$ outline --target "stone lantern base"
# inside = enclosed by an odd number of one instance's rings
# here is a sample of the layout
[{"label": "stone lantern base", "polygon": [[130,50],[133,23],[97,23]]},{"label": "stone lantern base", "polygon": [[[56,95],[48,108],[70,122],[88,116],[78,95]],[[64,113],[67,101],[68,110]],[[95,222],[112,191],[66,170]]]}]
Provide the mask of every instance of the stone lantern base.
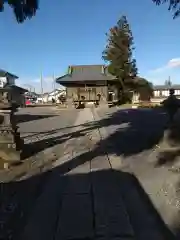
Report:
[{"label": "stone lantern base", "polygon": [[14,162],[19,162],[21,159],[21,152],[23,144],[23,142],[21,138],[20,137],[20,133],[18,132],[18,128],[14,120],[14,115],[12,112],[12,110],[0,110],[0,114],[2,121],[0,127],[0,159],[4,161],[3,162],[13,163]]}]

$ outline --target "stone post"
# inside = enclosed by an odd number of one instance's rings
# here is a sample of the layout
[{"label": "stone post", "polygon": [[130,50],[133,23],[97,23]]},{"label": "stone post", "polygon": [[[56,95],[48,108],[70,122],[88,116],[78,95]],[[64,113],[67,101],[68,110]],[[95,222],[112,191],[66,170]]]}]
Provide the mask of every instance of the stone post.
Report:
[{"label": "stone post", "polygon": [[3,99],[2,96],[5,91],[6,93],[6,89],[1,89],[0,92],[1,96],[0,101],[0,161],[3,161],[5,167],[11,163],[19,162],[21,159],[21,154],[23,143],[23,142],[20,137],[20,133],[18,132],[18,128],[16,124],[15,117],[16,106],[15,108],[12,103],[5,101],[8,99]]}]

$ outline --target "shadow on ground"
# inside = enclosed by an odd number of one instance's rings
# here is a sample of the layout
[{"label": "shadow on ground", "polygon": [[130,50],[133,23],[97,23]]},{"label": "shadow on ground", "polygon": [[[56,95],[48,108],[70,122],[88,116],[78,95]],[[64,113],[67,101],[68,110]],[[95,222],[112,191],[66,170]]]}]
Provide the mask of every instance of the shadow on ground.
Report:
[{"label": "shadow on ground", "polygon": [[[176,161],[179,160],[180,154],[180,118],[179,118],[180,116],[178,116],[171,125],[170,125],[168,130],[167,131],[167,137],[169,144],[169,149],[163,150],[160,153],[157,162],[156,166],[159,167],[163,166],[164,165],[171,165],[176,164]],[[179,169],[180,171],[180,167],[179,165]]]},{"label": "shadow on ground", "polygon": [[[50,136],[50,137],[45,139],[30,143],[24,146],[24,150],[22,156],[23,159],[27,158],[34,155],[43,150],[64,142],[71,138],[71,139],[76,138],[79,136],[85,135],[92,130],[104,127],[114,126],[118,126],[115,132],[109,136],[106,140],[106,144],[108,145],[108,153],[114,153],[120,156],[121,155],[128,156],[142,152],[142,151],[150,149],[157,145],[163,136],[167,121],[166,117],[161,110],[131,110],[121,110],[111,114],[108,117],[101,120],[86,124],[82,125],[83,129],[62,135],[59,137],[51,137],[52,133],[53,134],[57,133],[63,129],[58,129],[44,133],[45,134]],[[128,125],[125,127],[122,125],[124,124]]]},{"label": "shadow on ground", "polygon": [[[84,239],[95,239],[107,236],[111,239],[123,237],[127,237],[129,239],[135,235],[135,239],[157,240],[161,239],[165,240],[176,239],[174,235],[168,229],[155,209],[135,176],[131,174],[118,171],[108,170],[92,172],[88,174],[75,174],[63,176],[62,173],[63,171],[61,166],[50,171],[19,182],[1,184],[1,194],[0,217],[2,225],[1,232],[1,239],[8,239],[8,234],[11,234],[13,240],[26,240],[53,239],[56,234],[57,239],[63,238],[62,233],[58,228],[64,228],[68,229],[68,234],[73,235],[74,227],[77,235],[71,236],[71,239],[79,239],[78,237],[83,235]],[[90,209],[85,210],[90,214],[84,221],[87,221],[92,232],[90,237],[88,232],[83,234],[83,229],[78,228],[82,219],[71,215],[72,213],[68,211],[69,216],[66,216],[66,224],[71,223],[67,226],[63,225],[62,207],[65,193],[69,193],[67,191],[72,194],[73,205],[80,207],[76,200],[76,195],[83,194],[90,198]],[[118,211],[119,215],[119,224],[112,223],[110,212],[114,213]],[[103,222],[107,227],[98,234],[98,229]],[[115,236],[111,235],[114,224],[116,225]],[[80,163],[82,160],[75,159]],[[102,213],[100,206],[104,209]],[[128,216],[123,214],[124,210]],[[83,211],[84,209],[79,209],[79,211]]]},{"label": "shadow on ground", "polygon": [[[57,214],[56,201],[59,196],[58,204],[60,204],[63,191],[67,187],[70,182],[75,182],[78,187],[90,180],[95,181],[90,187],[97,186],[102,186],[98,188],[101,189],[104,185],[106,191],[111,177],[116,178],[115,185],[111,186],[109,189],[118,188],[118,191],[121,193],[126,210],[129,214],[131,223],[135,232],[138,237],[135,239],[175,239],[166,227],[136,178],[131,173],[113,172],[113,177],[111,170],[105,171],[101,171],[89,174],[76,174],[69,176],[63,176],[68,172],[85,163],[91,162],[94,157],[106,155],[105,151],[119,155],[129,156],[152,148],[157,145],[163,136],[167,121],[166,115],[160,110],[122,110],[113,113],[106,118],[96,122],[82,125],[84,129],[65,134],[60,137],[51,138],[27,145],[24,151],[24,158],[34,155],[38,152],[66,141],[70,138],[75,138],[86,134],[92,130],[104,127],[118,126],[115,132],[105,139],[98,143],[93,151],[83,153],[67,162],[63,163],[59,166],[51,171],[41,174],[19,182],[1,184],[1,217],[5,216],[7,224],[4,225],[4,229],[8,229],[8,225],[13,232],[14,240],[19,239],[19,234],[30,219],[35,219],[31,223],[32,225],[31,234],[36,234],[31,238],[23,237],[23,240],[30,239],[41,239],[37,238],[38,234],[42,234],[50,222],[50,216],[53,212]],[[36,217],[29,218],[30,212],[34,207],[36,202],[37,197],[47,191],[49,191],[42,203],[44,209],[43,214],[37,215],[34,213]],[[177,228],[175,234],[178,240],[180,234]],[[42,239],[49,239],[48,233]],[[95,197],[95,192],[92,192],[91,197]],[[113,197],[110,192],[106,196]],[[125,123],[127,127],[120,127]],[[40,230],[43,229],[41,233],[35,232]],[[53,218],[57,225],[56,218]],[[48,212],[48,206],[51,213]],[[7,214],[2,213],[5,210]],[[162,238],[158,237],[163,234]],[[101,200],[103,205],[103,197]],[[9,211],[9,218],[7,217]]]},{"label": "shadow on ground", "polygon": [[25,114],[17,114],[16,116],[16,120],[17,124],[26,122],[38,120],[46,118],[54,117],[57,115],[48,114],[50,115],[41,115],[43,114],[39,115]]}]

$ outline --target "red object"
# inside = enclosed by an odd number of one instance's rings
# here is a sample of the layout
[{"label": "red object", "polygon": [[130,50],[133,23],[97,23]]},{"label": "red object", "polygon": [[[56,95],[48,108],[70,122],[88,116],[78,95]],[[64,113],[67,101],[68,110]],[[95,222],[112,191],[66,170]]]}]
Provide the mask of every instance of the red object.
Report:
[{"label": "red object", "polygon": [[31,103],[30,100],[26,100],[25,104],[28,105],[32,104]]}]

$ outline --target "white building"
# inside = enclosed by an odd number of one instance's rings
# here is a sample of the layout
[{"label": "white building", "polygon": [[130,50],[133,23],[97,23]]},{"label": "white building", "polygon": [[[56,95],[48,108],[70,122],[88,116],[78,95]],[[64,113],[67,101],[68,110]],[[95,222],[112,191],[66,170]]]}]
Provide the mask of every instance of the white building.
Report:
[{"label": "white building", "polygon": [[[151,97],[151,102],[158,103],[159,103],[165,99],[169,96],[169,91],[171,88],[174,89],[175,93],[175,96],[178,98],[180,98],[180,85],[174,85],[170,86],[162,85],[154,85],[153,88],[153,97]],[[136,92],[133,96],[133,103],[138,103],[139,101],[139,94],[137,93]]]},{"label": "white building", "polygon": [[159,102],[163,100],[169,96],[169,91],[171,88],[174,89],[176,97],[179,98],[180,98],[180,85],[174,85],[170,86],[162,85],[156,85],[154,86],[153,95],[154,95],[152,99],[152,101],[157,102]]},{"label": "white building", "polygon": [[52,98],[53,99],[58,103],[59,103],[59,97],[63,95],[66,95],[66,91],[61,89],[55,89],[55,90],[49,93],[44,93],[41,97],[40,95],[37,99],[37,103],[48,103],[52,102]]}]

